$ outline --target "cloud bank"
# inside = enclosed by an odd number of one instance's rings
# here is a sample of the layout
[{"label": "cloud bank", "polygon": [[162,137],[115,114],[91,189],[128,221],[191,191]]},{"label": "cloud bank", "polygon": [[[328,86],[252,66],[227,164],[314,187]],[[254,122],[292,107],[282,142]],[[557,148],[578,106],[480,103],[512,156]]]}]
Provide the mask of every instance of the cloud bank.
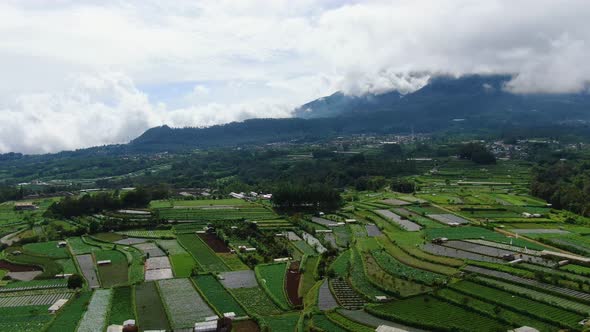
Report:
[{"label": "cloud bank", "polygon": [[13,151],[39,153],[128,141],[152,126],[166,124],[173,126],[204,126],[255,117],[284,117],[294,107],[316,98],[341,90],[348,94],[381,93],[396,89],[405,94],[422,87],[432,72],[458,75],[470,73],[513,73],[517,76],[505,87],[515,93],[550,93],[579,92],[589,89],[590,63],[586,58],[590,51],[590,3],[584,0],[561,2],[551,0],[489,1],[454,0],[336,1],[240,0],[177,2],[149,0],[127,2],[115,1],[78,1],[62,0],[53,2],[8,0],[0,3],[0,146],[0,152]]}]

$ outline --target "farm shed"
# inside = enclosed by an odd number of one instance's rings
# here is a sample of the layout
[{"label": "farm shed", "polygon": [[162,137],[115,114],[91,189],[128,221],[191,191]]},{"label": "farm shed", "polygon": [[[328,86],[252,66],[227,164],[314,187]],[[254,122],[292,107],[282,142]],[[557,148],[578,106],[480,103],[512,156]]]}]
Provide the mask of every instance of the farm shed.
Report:
[{"label": "farm shed", "polygon": [[203,322],[195,323],[194,327],[194,331],[196,332],[215,331],[217,330],[217,320],[212,320],[214,321],[207,321]]},{"label": "farm shed", "polygon": [[30,210],[34,210],[37,209],[37,206],[30,202],[16,202],[14,205],[14,209],[18,211]]},{"label": "farm shed", "polygon": [[48,308],[49,313],[55,313],[62,307],[67,303],[68,299],[59,299],[52,305]]},{"label": "farm shed", "polygon": [[378,332],[408,332],[407,330],[401,329],[400,328],[392,327],[384,325],[381,325],[377,327],[375,331]]},{"label": "farm shed", "polygon": [[62,248],[67,246],[67,242],[65,241],[59,241],[57,245],[57,247]]},{"label": "farm shed", "polygon": [[532,327],[527,326],[523,326],[509,331],[510,332],[538,332],[540,331]]},{"label": "farm shed", "polygon": [[111,264],[111,260],[99,260],[101,261],[97,261],[97,265],[106,265]]}]

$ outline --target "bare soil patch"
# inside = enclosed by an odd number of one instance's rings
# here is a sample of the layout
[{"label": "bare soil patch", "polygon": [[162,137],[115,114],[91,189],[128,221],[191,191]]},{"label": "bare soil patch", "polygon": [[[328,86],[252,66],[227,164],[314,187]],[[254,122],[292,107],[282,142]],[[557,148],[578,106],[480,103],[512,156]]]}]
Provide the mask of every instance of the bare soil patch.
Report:
[{"label": "bare soil patch", "polygon": [[9,270],[7,271],[14,272],[21,272],[38,271],[42,271],[41,269],[35,266],[15,264],[4,260],[0,260],[0,269]]},{"label": "bare soil patch", "polygon": [[222,240],[218,238],[216,234],[211,234],[205,233],[207,234],[198,234],[201,239],[215,252],[218,253],[228,253],[231,251],[230,250],[227,246]]},{"label": "bare soil patch", "polygon": [[239,321],[233,322],[233,331],[238,332],[258,332],[261,330],[260,329],[258,325],[255,321],[251,320],[242,320],[244,321]]},{"label": "bare soil patch", "polygon": [[302,305],[302,298],[298,294],[298,290],[301,277],[301,273],[299,271],[299,262],[292,262],[289,267],[287,271],[286,282],[286,289],[289,300],[294,306],[298,306]]}]

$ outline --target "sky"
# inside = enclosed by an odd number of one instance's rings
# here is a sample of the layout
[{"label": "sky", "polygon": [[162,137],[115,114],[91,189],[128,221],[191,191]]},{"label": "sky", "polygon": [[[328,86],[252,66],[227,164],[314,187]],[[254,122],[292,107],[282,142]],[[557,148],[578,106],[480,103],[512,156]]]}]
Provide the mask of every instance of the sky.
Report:
[{"label": "sky", "polygon": [[225,0],[203,1],[143,0],[134,1],[96,0],[1,0],[0,8],[0,152],[45,153],[130,141],[149,128],[166,124],[173,127],[201,127],[258,117],[288,117],[296,106],[337,91],[353,95],[377,94],[395,90],[407,93],[422,87],[430,76],[440,74],[461,75],[475,73],[509,73],[515,76],[504,88],[514,93],[558,93],[587,91],[590,79],[590,3],[586,0],[444,0],[345,1],[341,0]]}]

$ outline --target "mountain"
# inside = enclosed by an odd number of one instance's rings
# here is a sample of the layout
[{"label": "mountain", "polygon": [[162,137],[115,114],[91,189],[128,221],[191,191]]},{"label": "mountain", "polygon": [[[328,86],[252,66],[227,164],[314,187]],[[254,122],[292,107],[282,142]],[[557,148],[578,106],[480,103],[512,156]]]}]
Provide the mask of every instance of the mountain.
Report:
[{"label": "mountain", "polygon": [[307,119],[341,116],[352,116],[376,112],[389,111],[393,113],[402,113],[419,118],[428,118],[440,121],[448,121],[454,119],[493,119],[505,122],[539,120],[561,121],[572,120],[587,120],[590,109],[590,97],[586,94],[574,94],[544,95],[540,94],[520,95],[510,93],[504,89],[504,85],[513,78],[509,75],[468,75],[457,78],[445,76],[434,77],[422,89],[403,95],[396,91],[378,95],[348,96],[340,92],[313,101],[303,105],[295,110],[294,116]]},{"label": "mountain", "polygon": [[472,75],[456,78],[443,76],[432,78],[428,84],[415,92],[403,95],[395,91],[379,95],[353,96],[337,93],[302,105],[295,112],[295,118],[281,119],[255,119],[204,128],[171,128],[166,126],[149,129],[125,148],[131,151],[162,151],[294,141],[310,141],[351,134],[384,134],[417,132],[434,133],[443,131],[464,134],[522,135],[535,136],[562,136],[567,135],[590,136],[590,97],[587,93],[575,94],[513,94],[502,88],[512,77],[507,75],[495,75],[491,76]]}]

